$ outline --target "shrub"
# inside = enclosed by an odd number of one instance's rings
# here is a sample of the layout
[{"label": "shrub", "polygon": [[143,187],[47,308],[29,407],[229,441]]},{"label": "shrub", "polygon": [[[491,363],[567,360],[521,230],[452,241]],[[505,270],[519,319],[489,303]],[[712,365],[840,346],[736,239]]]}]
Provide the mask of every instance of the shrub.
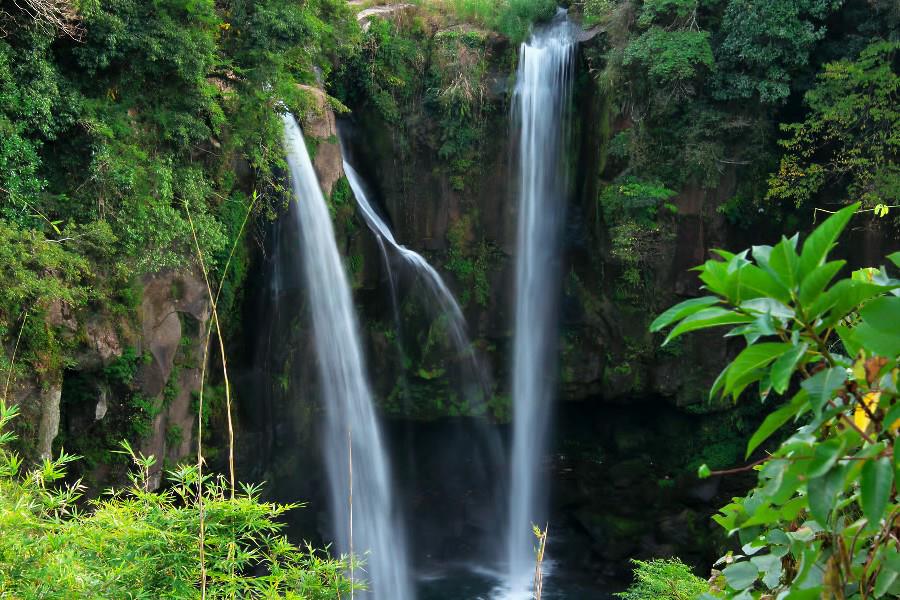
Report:
[{"label": "shrub", "polygon": [[286,541],[277,518],[297,506],[260,502],[258,486],[244,486],[233,496],[223,478],[206,475],[200,482],[195,466],[183,466],[169,472],[170,488],[161,492],[149,492],[149,471],[154,459],[136,455],[126,443],[122,446],[137,468],[127,489],[108,492],[104,498],[88,501],[86,512],[79,505],[84,489],[80,481],[64,484],[67,466],[78,458],[65,453],[26,472],[19,457],[5,448],[14,436],[1,431],[16,416],[16,407],[8,407],[0,400],[0,553],[0,590],[16,598],[144,598],[197,599],[201,578],[200,535],[201,517],[204,525],[203,543],[207,598],[301,598],[311,600],[328,600],[348,594],[354,585],[345,577],[348,561],[332,559],[308,546],[300,547]]},{"label": "shrub", "polygon": [[[718,257],[697,268],[709,295],[688,300],[664,312],[650,327],[654,332],[673,325],[665,343],[688,332],[719,326],[731,326],[727,336],[742,337],[747,345],[721,373],[710,392],[738,399],[755,385],[761,402],[769,402],[771,411],[748,443],[747,457],[789,423],[794,423],[785,441],[757,461],[737,470],[757,470],[759,483],[744,498],[734,498],[713,519],[741,542],[741,553],[728,553],[720,562],[727,564],[710,598],[896,598],[900,592],[900,544],[896,538],[900,508],[896,484],[900,470],[900,454],[896,446],[900,417],[897,382],[900,371],[900,280],[889,277],[885,269],[863,269],[831,284],[846,262],[827,257],[860,204],[855,204],[834,214],[811,233],[800,247],[797,234],[772,246],[760,246],[735,254],[718,249]],[[900,268],[900,251],[888,258]],[[705,464],[699,470],[701,477],[712,474]]]},{"label": "shrub", "polygon": [[647,562],[636,560],[632,561],[635,566],[633,573],[636,581],[624,592],[615,595],[624,600],[694,600],[698,595],[710,590],[707,582],[693,574],[690,569],[677,558],[671,559],[657,559]]}]

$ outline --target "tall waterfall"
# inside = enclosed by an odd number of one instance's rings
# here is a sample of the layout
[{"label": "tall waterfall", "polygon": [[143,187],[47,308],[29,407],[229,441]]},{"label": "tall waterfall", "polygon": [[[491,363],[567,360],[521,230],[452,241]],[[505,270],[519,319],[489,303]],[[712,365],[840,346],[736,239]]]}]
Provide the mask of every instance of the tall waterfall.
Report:
[{"label": "tall waterfall", "polygon": [[446,316],[450,338],[459,356],[465,360],[467,392],[471,394],[485,394],[486,382],[468,335],[465,318],[455,298],[439,274],[424,257],[412,250],[398,243],[389,227],[374,209],[369,201],[362,181],[358,173],[345,159],[342,164],[359,208],[367,224],[375,235],[384,254],[394,300],[396,305],[396,292],[393,288],[394,284],[394,276],[390,268],[390,262],[385,250],[385,242],[409,264],[422,279],[442,315]]},{"label": "tall waterfall", "polygon": [[558,291],[560,284],[559,246],[564,215],[566,190],[565,145],[575,46],[574,30],[562,9],[553,22],[534,31],[529,41],[521,45],[513,109],[513,121],[519,132],[519,204],[516,279],[515,325],[512,393],[513,399],[513,441],[508,540],[510,583],[514,595],[523,594],[528,588],[534,566],[532,523],[543,524],[543,496],[538,477],[546,447],[547,427],[555,385],[555,354],[558,332],[557,327]]},{"label": "tall waterfall", "polygon": [[[378,600],[409,600],[413,598],[404,535],[393,505],[390,470],[367,379],[350,290],[336,243],[332,223],[300,129],[292,116],[284,115],[285,143],[301,236],[301,252],[308,291],[326,417],[325,452],[330,485],[332,514],[339,550],[347,553],[351,548],[351,474],[352,478],[352,549],[357,556],[365,556],[365,569],[372,596]],[[349,447],[352,447],[352,472],[350,468]]]}]

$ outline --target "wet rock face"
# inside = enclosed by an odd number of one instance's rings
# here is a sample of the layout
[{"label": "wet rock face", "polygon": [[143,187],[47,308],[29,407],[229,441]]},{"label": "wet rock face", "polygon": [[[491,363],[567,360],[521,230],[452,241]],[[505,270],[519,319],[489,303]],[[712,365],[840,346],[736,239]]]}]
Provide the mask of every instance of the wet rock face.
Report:
[{"label": "wet rock face", "polygon": [[[614,164],[602,172],[604,137],[614,128],[601,126],[612,115],[602,114],[599,92],[589,77],[579,78],[574,105],[576,112],[571,144],[571,187],[565,237],[559,376],[563,400],[621,400],[662,395],[678,406],[699,406],[728,355],[727,343],[717,336],[696,336],[662,352],[658,348],[660,340],[648,332],[649,323],[661,310],[685,298],[699,295],[699,281],[689,269],[705,260],[711,247],[728,247],[732,232],[716,208],[733,194],[735,183],[727,172],[717,189],[686,188],[671,200],[678,212],[664,217],[658,230],[647,234],[647,255],[641,266],[644,286],[638,293],[620,293],[625,264],[614,252],[611,231],[598,206],[598,189],[617,175]],[[446,136],[438,117],[423,106],[408,108],[402,126],[387,122],[373,105],[354,106],[347,139],[354,164],[373,192],[374,200],[391,225],[398,241],[425,255],[446,280],[463,306],[476,346],[482,349],[494,378],[496,397],[507,395],[512,326],[514,252],[517,230],[516,141],[509,114],[510,90],[508,51],[489,52],[486,80],[505,82],[505,88],[492,96],[478,160],[460,181],[442,154],[442,141]],[[393,318],[371,304],[371,296],[388,285],[376,245],[363,255],[366,273],[382,273],[364,282],[366,296],[359,296],[365,322],[383,328]],[[370,352],[373,373],[395,373],[398,367],[387,352]],[[408,348],[417,342],[409,332],[423,326],[401,308],[401,327]],[[380,398],[397,393],[390,382],[378,381]],[[422,363],[411,368],[433,374],[435,365]],[[441,388],[433,378],[427,382],[431,389]],[[452,383],[442,382],[443,389],[453,389]],[[371,329],[373,341],[382,334]],[[414,301],[401,294],[401,303]]]},{"label": "wet rock face", "polygon": [[315,152],[313,157],[313,165],[324,193],[328,198],[332,193],[335,184],[343,175],[342,161],[334,112],[328,102],[326,94],[322,89],[312,86],[300,86],[313,97],[314,108],[302,117],[304,135],[315,144]]},{"label": "wet rock face", "polygon": [[[151,357],[140,369],[136,377],[140,394],[162,407],[152,420],[149,434],[139,444],[143,453],[159,458],[152,474],[154,486],[159,484],[164,459],[174,463],[190,453],[197,414],[191,406],[192,395],[200,389],[201,365],[204,355],[205,337],[211,313],[208,291],[202,277],[192,273],[169,271],[144,278],[143,300],[140,308],[142,333],[137,345],[142,355]],[[217,350],[211,344],[210,352]]]}]

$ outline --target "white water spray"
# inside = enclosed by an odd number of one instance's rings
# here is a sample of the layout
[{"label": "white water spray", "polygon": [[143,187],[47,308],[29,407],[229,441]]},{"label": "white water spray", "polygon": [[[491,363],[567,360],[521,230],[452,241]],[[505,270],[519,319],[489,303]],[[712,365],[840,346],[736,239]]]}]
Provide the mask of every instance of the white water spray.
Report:
[{"label": "white water spray", "polygon": [[557,313],[560,282],[559,247],[564,214],[566,189],[565,148],[567,115],[572,84],[572,74],[576,44],[574,29],[562,9],[552,23],[535,31],[529,40],[521,45],[513,109],[513,120],[519,131],[519,205],[516,280],[515,327],[512,392],[513,400],[513,441],[508,540],[509,586],[513,597],[532,597],[528,592],[534,569],[532,522],[544,526],[544,495],[540,488],[539,474],[546,449],[547,428],[555,387],[555,352],[558,334]]},{"label": "white water spray", "polygon": [[353,471],[353,550],[365,559],[371,597],[377,600],[409,600],[413,599],[404,534],[393,504],[391,478],[384,444],[378,424],[366,375],[359,338],[358,327],[348,283],[337,247],[331,219],[300,130],[294,118],[288,114],[283,117],[287,158],[296,203],[302,255],[326,415],[325,453],[330,486],[332,515],[337,545],[341,553],[350,551],[350,482],[348,437],[352,439]]}]

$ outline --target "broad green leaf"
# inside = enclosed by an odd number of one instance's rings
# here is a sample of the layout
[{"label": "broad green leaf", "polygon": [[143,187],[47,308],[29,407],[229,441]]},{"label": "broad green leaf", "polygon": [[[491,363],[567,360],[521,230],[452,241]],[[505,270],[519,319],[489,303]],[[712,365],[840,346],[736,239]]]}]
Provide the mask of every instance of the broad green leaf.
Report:
[{"label": "broad green leaf", "polygon": [[808,348],[808,344],[803,343],[795,346],[777,359],[773,364],[771,370],[771,380],[772,386],[776,393],[783,394],[789,385],[790,379],[799,361]]},{"label": "broad green leaf", "polygon": [[887,257],[896,267],[900,268],[900,251],[896,251],[888,255]]},{"label": "broad green leaf", "polygon": [[790,291],[779,281],[766,271],[755,265],[750,264],[741,270],[739,286],[739,295],[741,299],[750,299],[760,297],[770,297],[786,304],[790,302]]},{"label": "broad green leaf", "polygon": [[883,457],[866,461],[862,469],[860,486],[861,494],[861,503],[864,514],[871,524],[878,524],[883,517],[890,496],[894,475],[893,467],[889,458]]},{"label": "broad green leaf", "polygon": [[709,399],[711,400],[715,398],[723,385],[724,385],[726,375],[729,367],[727,365],[719,374],[711,387],[709,395]]},{"label": "broad green leaf", "polygon": [[819,524],[825,527],[836,504],[838,496],[843,490],[846,466],[838,464],[826,474],[820,477],[809,479],[807,486],[807,498],[811,514]]},{"label": "broad green leaf", "polygon": [[788,319],[794,317],[794,311],[788,306],[783,303],[771,298],[755,298],[741,303],[740,307],[750,312],[754,312],[760,314],[767,314],[780,319]]},{"label": "broad green leaf", "polygon": [[844,452],[845,446],[844,440],[839,438],[832,438],[816,445],[813,458],[809,465],[807,473],[807,477],[811,478],[823,476],[833,467]]},{"label": "broad green leaf", "polygon": [[870,301],[859,311],[863,322],[853,330],[855,339],[869,352],[874,352],[882,356],[893,358],[900,354],[900,297],[890,296],[884,296]]},{"label": "broad green leaf", "polygon": [[788,343],[772,343],[762,343],[749,346],[742,351],[734,360],[729,367],[725,382],[724,391],[725,395],[733,394],[734,390],[742,383],[745,387],[750,382],[745,379],[748,375],[766,366],[793,347]]},{"label": "broad green leaf", "polygon": [[698,478],[703,479],[709,478],[711,475],[711,471],[707,464],[702,464],[698,469]]},{"label": "broad green leaf", "polygon": [[769,258],[769,264],[770,272],[782,283],[789,289],[793,290],[799,285],[799,278],[800,260],[796,250],[797,236],[790,238],[782,237],[781,241],[773,247],[772,251]]},{"label": "broad green leaf", "polygon": [[771,554],[752,557],[750,562],[753,563],[763,575],[762,580],[763,584],[771,589],[778,585],[782,572],[782,564],[779,558]]},{"label": "broad green leaf", "polygon": [[791,402],[785,405],[769,414],[748,442],[745,458],[750,456],[753,451],[776,431],[799,412],[806,400],[806,394],[801,392],[794,397]]},{"label": "broad green leaf", "polygon": [[[886,545],[882,552],[881,571],[876,581],[874,589],[875,598],[883,597],[893,589],[900,589],[900,552],[896,549]],[[891,597],[896,597],[896,593]]]},{"label": "broad green leaf", "polygon": [[756,566],[746,560],[742,562],[737,562],[724,569],[723,573],[729,586],[738,591],[746,589],[753,585],[758,577],[759,571]]},{"label": "broad green leaf", "polygon": [[707,296],[699,298],[695,298],[684,301],[670,308],[657,317],[650,326],[650,332],[657,332],[671,324],[701,310],[706,307],[719,302],[719,298],[715,296]]},{"label": "broad green leaf", "polygon": [[723,325],[746,323],[752,321],[752,317],[741,315],[735,312],[721,308],[715,307],[705,309],[691,315],[680,322],[670,333],[662,345],[664,346],[681,335],[691,331]]},{"label": "broad green leaf", "polygon": [[834,246],[837,239],[845,228],[854,213],[858,210],[860,203],[856,203],[838,211],[823,222],[808,236],[804,242],[800,258],[800,272],[801,278],[811,273],[815,269],[823,264],[828,254]]},{"label": "broad green leaf", "polygon": [[857,308],[864,302],[882,294],[889,292],[895,286],[887,286],[861,281],[849,279],[844,279],[839,281],[813,303],[806,315],[811,318],[823,317],[827,314],[819,328],[831,327]]},{"label": "broad green leaf", "polygon": [[834,397],[834,392],[842,386],[846,380],[847,374],[845,369],[838,367],[821,370],[810,378],[802,382],[801,387],[808,392],[810,403],[817,417],[826,403]]},{"label": "broad green leaf", "polygon": [[811,272],[806,275],[801,283],[799,290],[799,300],[801,305],[805,306],[815,301],[827,286],[846,263],[843,259],[826,263],[817,267]]}]

